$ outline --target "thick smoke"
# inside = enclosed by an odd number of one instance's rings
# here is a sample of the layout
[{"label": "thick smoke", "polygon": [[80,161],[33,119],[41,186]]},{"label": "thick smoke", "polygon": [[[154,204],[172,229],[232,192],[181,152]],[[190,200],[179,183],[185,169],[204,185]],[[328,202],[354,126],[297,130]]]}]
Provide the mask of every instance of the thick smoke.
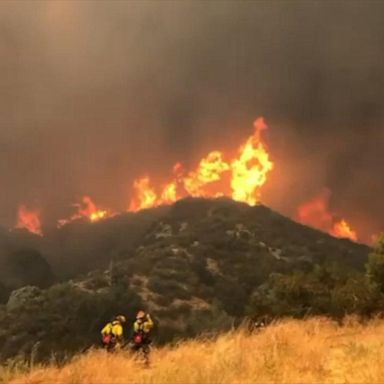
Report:
[{"label": "thick smoke", "polygon": [[380,2],[261,1],[255,2],[132,2],[85,2],[4,2],[0,3],[0,47],[1,53],[0,208],[1,224],[14,224],[17,205],[21,202],[41,207],[46,221],[68,214],[72,201],[86,193],[103,205],[118,209],[127,208],[132,179],[146,171],[160,175],[177,160],[192,164],[209,149],[219,148],[228,149],[250,134],[254,117],[264,115],[271,128],[267,139],[277,167],[264,191],[264,202],[290,215],[299,203],[313,196],[324,186],[332,189],[331,207],[362,230],[375,233],[384,227],[384,200],[380,198],[384,189],[384,130],[384,50],[384,4]]}]

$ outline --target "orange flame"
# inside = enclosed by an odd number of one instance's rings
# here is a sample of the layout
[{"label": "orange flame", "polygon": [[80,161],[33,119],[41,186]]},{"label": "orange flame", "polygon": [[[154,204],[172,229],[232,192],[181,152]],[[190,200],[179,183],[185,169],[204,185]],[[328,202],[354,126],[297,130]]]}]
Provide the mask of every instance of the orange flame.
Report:
[{"label": "orange flame", "polygon": [[58,226],[60,227],[67,224],[72,221],[84,218],[92,222],[96,222],[103,219],[111,215],[107,212],[109,211],[98,209],[97,207],[89,196],[83,196],[80,203],[74,204],[75,207],[77,207],[78,211],[68,219],[62,219],[58,221]]},{"label": "orange flame", "polygon": [[232,196],[234,200],[246,202],[251,205],[255,205],[260,198],[260,187],[266,183],[267,175],[273,168],[273,164],[269,159],[269,155],[261,139],[261,132],[267,128],[263,118],[259,118],[254,122],[255,134],[248,139],[244,146],[240,147],[240,156],[231,163],[232,175],[231,186],[233,191]]},{"label": "orange flame", "polygon": [[42,236],[42,233],[40,217],[40,212],[37,210],[27,208],[24,204],[18,207],[18,218],[16,228],[23,228],[34,234]]},{"label": "orange flame", "polygon": [[[170,204],[186,196],[213,198],[221,196],[228,196],[238,201],[254,205],[260,201],[261,190],[274,166],[262,137],[262,132],[268,128],[264,120],[262,116],[254,121],[254,132],[239,148],[236,156],[228,158],[223,151],[213,150],[200,160],[194,170],[187,171],[181,163],[175,163],[172,172],[172,177],[158,188],[152,185],[150,177],[146,176],[134,180],[133,187],[133,196],[130,202],[128,210],[133,211],[154,207],[164,204]],[[348,238],[354,241],[358,240],[357,234],[344,219],[339,220],[329,209],[330,190],[325,189],[316,196],[298,207],[297,212],[297,217],[300,222],[341,238]],[[85,219],[91,222],[96,222],[114,215],[109,211],[98,208],[89,196],[83,196],[80,203],[74,205],[78,211],[68,219],[58,220],[59,227],[75,220]],[[29,209],[24,205],[20,205],[18,212],[18,219],[17,228],[25,228],[33,233],[42,235],[39,211]]]},{"label": "orange flame", "polygon": [[161,203],[164,204],[168,204],[173,202],[177,200],[177,189],[176,191],[177,186],[175,182],[170,182],[164,187],[161,196]]},{"label": "orange flame", "polygon": [[352,229],[345,219],[337,220],[334,214],[329,211],[329,201],[331,194],[328,189],[323,189],[317,196],[299,206],[297,210],[297,215],[299,222],[327,232],[333,236],[341,238],[347,238],[353,241],[357,241],[358,239],[356,232]]},{"label": "orange flame", "polygon": [[200,160],[196,170],[185,173],[182,164],[178,163],[173,167],[173,179],[169,182],[157,193],[150,181],[148,176],[135,180],[133,185],[134,195],[130,203],[129,210],[133,211],[171,203],[185,196],[200,197],[216,197],[225,195],[230,196],[235,200],[254,205],[260,200],[260,190],[267,180],[267,175],[273,168],[273,162],[269,159],[269,155],[261,137],[261,132],[267,128],[263,118],[259,118],[254,122],[255,132],[239,149],[237,157],[227,161],[224,154],[217,150],[211,152],[205,157]]},{"label": "orange flame", "polygon": [[107,211],[98,209],[94,203],[89,196],[84,196],[82,199],[82,204],[79,205],[79,208],[78,215],[82,217],[87,218],[92,222],[95,222],[107,217]]},{"label": "orange flame", "polygon": [[153,189],[150,185],[150,181],[149,177],[143,177],[134,181],[134,189],[137,195],[137,200],[139,203],[139,205],[136,204],[134,200],[132,200],[130,206],[129,211],[135,211],[148,208],[153,207],[159,204],[157,195]]},{"label": "orange flame", "polygon": [[310,200],[300,205],[297,210],[297,214],[299,222],[327,232],[329,231],[333,224],[333,219],[328,209],[330,195],[330,191],[327,189],[323,189],[321,192]]},{"label": "orange flame", "polygon": [[356,241],[358,240],[357,235],[355,231],[351,229],[350,225],[343,219],[340,221],[335,223],[332,229],[331,234],[335,236],[335,237],[344,238],[348,238],[351,240]]},{"label": "orange flame", "polygon": [[219,151],[212,151],[204,158],[200,162],[196,170],[189,173],[183,180],[183,185],[188,195],[196,197],[206,196],[208,193],[204,191],[204,187],[208,184],[220,180],[222,173],[229,170],[230,166],[223,159],[223,154]]}]

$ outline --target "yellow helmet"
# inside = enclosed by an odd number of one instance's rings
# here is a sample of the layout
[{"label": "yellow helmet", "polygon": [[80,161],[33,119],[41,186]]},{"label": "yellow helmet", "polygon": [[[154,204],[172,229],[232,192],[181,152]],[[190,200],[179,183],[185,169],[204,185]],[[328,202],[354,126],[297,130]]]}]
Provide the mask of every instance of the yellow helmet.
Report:
[{"label": "yellow helmet", "polygon": [[122,323],[125,323],[126,321],[126,317],[123,315],[118,315],[117,317],[116,315],[116,320]]}]

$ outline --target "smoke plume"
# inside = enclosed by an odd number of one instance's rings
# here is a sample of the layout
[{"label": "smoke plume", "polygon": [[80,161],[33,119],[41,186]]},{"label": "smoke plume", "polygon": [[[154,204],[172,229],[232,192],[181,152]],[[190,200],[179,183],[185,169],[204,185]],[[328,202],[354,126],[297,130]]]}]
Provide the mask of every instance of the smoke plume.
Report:
[{"label": "smoke plume", "polygon": [[89,195],[103,205],[118,210],[127,209],[133,178],[149,172],[160,176],[177,161],[193,164],[210,149],[230,149],[250,134],[255,117],[264,116],[270,128],[267,139],[276,167],[263,192],[264,203],[292,216],[298,205],[325,187],[333,191],[330,203],[333,210],[349,220],[366,236],[384,229],[383,171],[384,167],[384,50],[384,2],[337,1],[177,2],[44,1],[24,2],[4,2],[0,4],[1,91],[0,96],[1,127],[0,132],[0,216],[2,225],[14,225],[18,204],[23,203],[40,209],[46,222],[67,215],[73,202],[83,195]]}]

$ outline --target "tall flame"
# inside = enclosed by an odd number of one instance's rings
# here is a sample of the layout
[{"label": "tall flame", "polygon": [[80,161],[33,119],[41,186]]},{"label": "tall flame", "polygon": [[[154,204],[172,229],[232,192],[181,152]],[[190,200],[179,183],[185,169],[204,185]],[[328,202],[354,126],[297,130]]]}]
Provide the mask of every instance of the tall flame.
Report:
[{"label": "tall flame", "polygon": [[266,183],[267,175],[273,168],[273,164],[269,159],[269,155],[261,139],[261,132],[267,128],[263,118],[259,118],[254,122],[255,134],[249,138],[245,144],[240,149],[240,154],[238,158],[232,161],[231,165],[232,173],[231,185],[233,192],[231,197],[235,200],[245,202],[253,206],[260,198],[260,187]]},{"label": "tall flame", "polygon": [[133,187],[137,194],[137,198],[140,202],[140,207],[136,207],[134,201],[131,201],[129,210],[135,211],[139,209],[143,209],[152,207],[158,205],[157,202],[158,197],[153,189],[150,185],[150,178],[146,176],[134,181]]},{"label": "tall flame", "polygon": [[214,150],[200,160],[195,170],[186,173],[181,163],[177,163],[173,168],[173,179],[164,185],[158,193],[152,185],[149,176],[143,177],[134,181],[134,194],[129,206],[129,211],[135,211],[173,202],[185,196],[200,197],[216,197],[225,195],[230,196],[235,200],[254,205],[260,200],[260,190],[267,180],[267,175],[273,168],[273,163],[269,158],[269,154],[261,137],[261,132],[267,128],[264,120],[261,116],[254,122],[255,132],[239,148],[237,157],[226,161],[223,151]]},{"label": "tall flame", "polygon": [[171,182],[164,186],[161,196],[161,203],[164,204],[169,204],[177,200],[177,186],[176,182]]},{"label": "tall flame", "polygon": [[39,210],[31,209],[24,205],[20,205],[18,209],[18,215],[16,228],[22,228],[26,229],[30,232],[41,236],[42,234],[40,215]]},{"label": "tall flame", "polygon": [[341,238],[347,238],[354,241],[358,241],[357,233],[352,229],[345,219],[338,220],[334,214],[329,211],[329,201],[331,194],[328,189],[323,189],[320,193],[310,200],[304,203],[298,207],[297,212],[298,220],[302,223],[329,233],[333,236]]}]

